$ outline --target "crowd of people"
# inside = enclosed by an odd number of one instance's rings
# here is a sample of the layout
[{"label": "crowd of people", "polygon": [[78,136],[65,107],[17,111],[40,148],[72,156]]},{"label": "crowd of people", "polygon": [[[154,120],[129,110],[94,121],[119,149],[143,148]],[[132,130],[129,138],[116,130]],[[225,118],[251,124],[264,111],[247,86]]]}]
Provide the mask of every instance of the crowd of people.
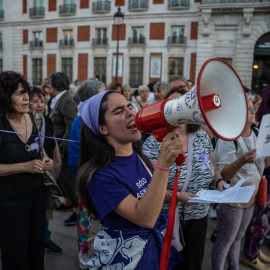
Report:
[{"label": "crowd of people", "polygon": [[[92,78],[83,82],[76,80],[71,84],[67,74],[56,72],[43,80],[40,88],[29,84],[21,74],[12,71],[0,72],[0,242],[2,270],[18,269],[18,260],[22,270],[44,270],[44,250],[59,256],[64,249],[52,240],[48,221],[53,218],[54,210],[60,211],[71,210],[71,214],[63,223],[67,226],[77,225],[78,245],[78,261],[81,269],[159,269],[164,233],[167,225],[175,174],[178,168],[175,160],[181,154],[188,156],[182,165],[177,188],[177,226],[175,230],[180,236],[178,246],[172,245],[167,269],[200,270],[203,263],[209,208],[209,204],[188,202],[199,190],[215,189],[221,192],[227,187],[236,185],[240,179],[250,177],[243,185],[256,185],[256,190],[247,204],[218,204],[217,209],[217,224],[212,255],[212,270],[223,270],[226,259],[230,270],[239,270],[241,240],[245,237],[242,263],[256,270],[270,269],[270,258],[262,253],[261,246],[270,228],[270,184],[267,191],[267,202],[264,206],[257,203],[257,193],[263,174],[270,181],[270,159],[266,157],[257,158],[255,147],[262,117],[270,112],[270,88],[265,88],[261,98],[247,92],[248,111],[247,124],[239,139],[229,142],[214,138],[208,129],[194,124],[181,125],[166,135],[160,144],[153,135],[139,132],[135,125],[135,115],[141,109],[150,104],[183,96],[194,86],[194,82],[178,75],[172,75],[168,82],[153,81],[134,90],[127,84],[113,82],[106,87],[104,83]],[[93,244],[94,256],[89,255],[91,222],[93,218],[100,220],[102,227],[96,236]],[[62,203],[46,185],[48,176],[63,194]],[[16,241],[16,254],[13,248]]]}]

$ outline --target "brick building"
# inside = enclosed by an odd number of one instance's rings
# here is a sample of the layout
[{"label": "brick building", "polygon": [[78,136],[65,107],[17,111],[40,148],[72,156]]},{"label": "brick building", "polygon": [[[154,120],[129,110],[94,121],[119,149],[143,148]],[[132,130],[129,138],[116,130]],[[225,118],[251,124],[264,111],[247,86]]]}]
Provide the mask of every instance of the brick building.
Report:
[{"label": "brick building", "polygon": [[[57,71],[66,72],[72,80],[79,79],[84,80],[90,77],[97,77],[107,85],[115,79],[117,35],[117,28],[114,24],[114,14],[119,6],[124,14],[124,23],[119,29],[118,80],[123,83],[130,83],[133,87],[153,81],[167,81],[171,74],[177,73],[195,81],[201,66],[208,59],[214,57],[222,58],[229,62],[236,70],[245,85],[251,88],[253,76],[253,88],[260,90],[263,84],[269,84],[270,48],[270,1],[265,0],[125,0],[13,0],[0,0],[0,70],[15,70],[23,73],[31,84],[39,84],[44,77],[49,77],[50,73]],[[256,63],[258,68],[253,69]]]}]

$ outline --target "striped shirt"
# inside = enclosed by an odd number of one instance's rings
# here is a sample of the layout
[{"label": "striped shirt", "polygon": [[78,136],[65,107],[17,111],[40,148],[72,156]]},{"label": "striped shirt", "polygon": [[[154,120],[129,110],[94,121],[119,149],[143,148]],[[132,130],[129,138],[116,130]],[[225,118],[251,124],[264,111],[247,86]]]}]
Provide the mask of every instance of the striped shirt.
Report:
[{"label": "striped shirt", "polygon": [[[212,163],[210,159],[210,154],[213,153],[213,149],[212,144],[207,134],[203,130],[199,130],[193,133],[194,142],[192,171],[188,187],[187,188],[187,192],[196,194],[199,191],[203,189],[205,190],[209,188],[209,184],[212,182],[214,175],[214,168]],[[181,204],[179,208],[179,213],[180,219],[190,220],[191,219],[198,219],[202,218],[206,216],[208,212],[209,206],[208,204],[198,204],[191,206],[184,206]],[[157,142],[154,136],[149,136],[143,145],[143,151],[146,156],[152,161],[157,161],[160,153],[161,143]],[[185,161],[181,168],[181,172],[178,183],[178,191],[181,190],[186,178],[187,171],[187,167],[188,157]],[[167,189],[172,191],[176,171],[177,167],[174,162],[170,168],[168,184]],[[162,209],[162,213],[169,212],[170,202],[164,202]],[[184,154],[187,156],[187,153]]]}]

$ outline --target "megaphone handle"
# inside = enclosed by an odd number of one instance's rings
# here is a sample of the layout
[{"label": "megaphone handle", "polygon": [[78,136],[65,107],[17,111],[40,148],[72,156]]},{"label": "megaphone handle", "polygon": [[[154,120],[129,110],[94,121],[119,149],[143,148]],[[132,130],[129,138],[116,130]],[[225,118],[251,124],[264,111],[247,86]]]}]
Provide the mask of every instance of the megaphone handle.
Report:
[{"label": "megaphone handle", "polygon": [[181,171],[181,169],[177,169],[175,175],[173,190],[169,212],[169,214],[166,232],[164,238],[163,244],[161,257],[159,270],[166,270],[168,265],[169,256],[170,252],[172,239],[174,226],[175,218],[176,205],[177,201],[178,181]]},{"label": "megaphone handle", "polygon": [[180,166],[185,162],[186,156],[182,154],[181,154],[176,158],[175,163],[178,165],[176,166]]}]

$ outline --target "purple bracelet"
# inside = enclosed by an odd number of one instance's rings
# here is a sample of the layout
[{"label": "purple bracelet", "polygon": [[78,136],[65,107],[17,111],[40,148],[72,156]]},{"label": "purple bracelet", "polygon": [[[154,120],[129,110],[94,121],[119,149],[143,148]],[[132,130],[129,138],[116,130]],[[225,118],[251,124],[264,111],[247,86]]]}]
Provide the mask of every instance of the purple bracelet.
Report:
[{"label": "purple bracelet", "polygon": [[232,164],[235,168],[239,169],[241,168],[238,168],[234,162],[232,162]]}]

